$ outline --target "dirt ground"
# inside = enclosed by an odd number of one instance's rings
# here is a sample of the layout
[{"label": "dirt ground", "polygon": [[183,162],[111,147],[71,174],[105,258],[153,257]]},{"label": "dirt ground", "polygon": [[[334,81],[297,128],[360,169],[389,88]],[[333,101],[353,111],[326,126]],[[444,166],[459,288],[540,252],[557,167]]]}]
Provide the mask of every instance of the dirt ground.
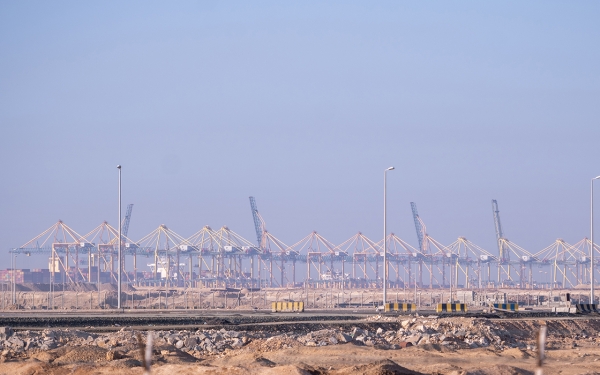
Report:
[{"label": "dirt ground", "polygon": [[[535,358],[525,351],[517,349],[509,349],[499,353],[486,348],[459,350],[450,350],[433,345],[391,351],[347,344],[348,345],[313,348],[304,346],[265,353],[259,353],[241,350],[220,357],[203,360],[195,360],[175,355],[167,355],[152,367],[152,374],[319,374],[336,375],[357,374],[380,375],[405,374],[469,374],[510,375],[533,374],[536,364]],[[81,363],[47,363],[43,355],[37,355],[25,360],[9,360],[0,364],[0,374],[54,374],[143,374],[142,367],[131,367],[127,359]],[[543,374],[600,374],[600,351],[596,348],[553,350],[548,351]]]},{"label": "dirt ground", "polygon": [[[172,331],[158,331],[154,333],[152,374],[282,374],[343,375],[358,374],[373,375],[424,374],[521,375],[534,373],[536,366],[535,335],[541,324],[547,327],[548,336],[543,374],[600,374],[600,320],[592,317],[588,319],[553,319],[544,321],[528,319],[490,320],[484,319],[418,317],[408,320],[400,316],[396,322],[398,331],[370,332],[354,329],[352,334],[335,333],[335,329],[297,333],[263,332],[254,333],[220,330]],[[118,332],[99,334],[67,329],[38,332],[28,331],[13,332],[9,327],[1,330],[8,337],[3,343],[4,349],[0,358],[0,374],[15,375],[53,374],[143,374],[141,349],[146,341],[142,332],[123,329]],[[391,345],[399,340],[411,341],[406,336],[419,337],[413,346]],[[197,344],[196,337],[202,337],[206,345],[202,350]],[[340,341],[331,339],[329,343],[322,340],[328,337],[338,337]]]}]

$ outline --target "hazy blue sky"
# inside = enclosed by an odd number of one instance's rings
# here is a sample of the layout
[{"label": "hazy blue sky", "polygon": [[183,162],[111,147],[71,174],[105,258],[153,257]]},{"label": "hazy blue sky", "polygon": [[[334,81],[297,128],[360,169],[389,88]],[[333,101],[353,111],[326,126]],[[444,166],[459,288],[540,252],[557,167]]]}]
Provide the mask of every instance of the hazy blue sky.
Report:
[{"label": "hazy blue sky", "polygon": [[[0,122],[1,130],[0,239],[2,268],[8,265],[7,249],[21,245],[60,219],[83,235],[105,220],[117,222],[117,164],[123,164],[123,205],[135,203],[129,236],[137,240],[163,223],[186,238],[205,224],[217,228],[224,224],[251,240],[255,237],[247,196],[254,195],[269,231],[290,245],[314,230],[338,244],[360,231],[378,241],[382,237],[383,169],[395,166],[388,179],[389,229],[416,246],[416,238],[409,203],[415,200],[430,235],[446,245],[462,235],[496,254],[491,199],[498,199],[507,238],[534,253],[561,237],[572,244],[589,235],[589,179],[600,174],[600,3],[596,1],[408,2],[289,2],[149,2],[87,2],[1,1],[0,6]],[[37,267],[48,263],[39,257]]]}]

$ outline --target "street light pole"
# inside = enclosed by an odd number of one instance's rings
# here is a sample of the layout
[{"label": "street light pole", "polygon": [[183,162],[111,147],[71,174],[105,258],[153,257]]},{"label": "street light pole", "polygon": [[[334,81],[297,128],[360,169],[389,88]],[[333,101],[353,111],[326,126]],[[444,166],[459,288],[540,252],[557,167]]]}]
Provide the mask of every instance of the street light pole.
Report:
[{"label": "street light pole", "polygon": [[413,277],[414,279],[414,297],[415,309],[417,306],[417,273],[416,275],[417,267],[415,263],[415,272]]},{"label": "street light pole", "polygon": [[387,210],[386,212],[387,206],[387,172],[394,169],[394,167],[390,167],[384,170],[384,226],[383,249],[383,266],[384,270],[383,287],[383,304],[385,305],[387,302],[387,281],[388,277],[387,256]]},{"label": "street light pole", "polygon": [[16,306],[16,278],[15,274],[16,262],[16,254],[11,254],[12,256],[12,304]]},{"label": "street light pole", "polygon": [[14,290],[14,254],[11,253],[11,304],[15,305]]},{"label": "street light pole", "polygon": [[121,233],[121,165],[117,165],[119,177],[118,180],[118,213],[119,217],[118,222],[118,267],[118,290],[117,305],[118,309],[121,309],[121,304],[122,282],[122,246],[121,244],[122,240]]},{"label": "street light pole", "polygon": [[594,292],[594,225],[593,196],[593,186],[594,180],[600,179],[600,176],[591,179],[591,187],[590,194],[591,192],[590,211],[591,215],[590,228],[591,232],[590,237],[591,242],[590,251],[590,285],[591,283],[590,290],[590,303],[593,304],[595,299]]},{"label": "street light pole", "polygon": [[[453,293],[452,285],[453,277],[453,269],[452,264],[451,262],[450,264],[450,278],[449,282],[450,296],[449,303],[453,303],[453,297],[452,299]],[[451,258],[450,257],[452,263],[452,257]]]}]

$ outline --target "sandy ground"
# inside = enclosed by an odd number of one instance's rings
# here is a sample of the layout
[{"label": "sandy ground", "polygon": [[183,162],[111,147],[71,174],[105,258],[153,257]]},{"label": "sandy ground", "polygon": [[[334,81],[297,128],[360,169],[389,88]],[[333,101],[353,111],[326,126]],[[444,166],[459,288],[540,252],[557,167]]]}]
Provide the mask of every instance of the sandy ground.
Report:
[{"label": "sandy ground", "polygon": [[[267,352],[252,349],[232,351],[220,356],[199,359],[174,351],[164,351],[152,368],[152,374],[321,374],[326,375],[367,374],[371,375],[414,374],[485,374],[493,375],[532,374],[535,369],[536,361],[532,352],[515,348],[498,351],[488,348],[454,350],[431,344],[396,350],[382,350],[349,344],[321,347],[299,347]],[[38,352],[25,359],[8,359],[0,364],[0,374],[16,375],[21,374],[142,374],[143,370],[131,358],[106,361],[106,351],[82,353],[82,348],[72,348],[59,351]],[[548,350],[543,374],[600,374],[600,349],[591,347],[570,349]],[[88,361],[71,363],[70,359],[83,357]]]},{"label": "sandy ground", "polygon": [[[358,374],[379,375],[406,374],[463,374],[492,375],[533,374],[536,364],[535,351],[516,347],[499,349],[493,346],[465,349],[433,344],[426,344],[402,349],[390,350],[351,343],[337,345],[316,347],[297,344],[292,347],[267,349],[251,343],[239,350],[228,350],[217,355],[193,356],[171,347],[157,348],[151,374],[291,374],[334,375]],[[75,346],[54,349],[33,351],[19,357],[4,356],[0,357],[0,375],[41,374],[143,374],[143,370],[134,351],[126,352],[124,358],[108,358],[106,350]],[[600,374],[599,321],[587,322],[557,321],[548,322],[550,334],[547,355],[544,365],[544,374]],[[499,323],[498,329],[528,345],[533,343],[531,335],[539,324],[532,322],[514,321]],[[96,302],[96,295],[88,292],[76,294],[72,292],[65,295],[65,307],[85,306],[84,297]],[[216,304],[229,300],[228,307],[235,308],[261,301],[259,296],[255,299],[246,294],[241,301],[224,295],[215,296]],[[170,306],[193,306],[196,297],[196,304],[200,304],[200,297],[191,293],[169,297]],[[150,305],[162,306],[166,298],[158,295],[148,299],[135,299],[135,305],[146,306],[149,299]],[[26,309],[27,302],[33,300],[30,307],[43,303],[43,295],[39,294],[40,299],[22,296]],[[317,305],[321,298],[326,307],[335,299],[317,292]],[[595,338],[593,342],[577,337],[577,345],[572,344],[574,337],[582,333]],[[344,301],[362,302],[359,293],[345,297]],[[213,294],[202,295],[202,302],[213,301]],[[275,300],[275,294],[269,293],[268,300]],[[314,297],[312,290],[309,294],[311,302]]]}]

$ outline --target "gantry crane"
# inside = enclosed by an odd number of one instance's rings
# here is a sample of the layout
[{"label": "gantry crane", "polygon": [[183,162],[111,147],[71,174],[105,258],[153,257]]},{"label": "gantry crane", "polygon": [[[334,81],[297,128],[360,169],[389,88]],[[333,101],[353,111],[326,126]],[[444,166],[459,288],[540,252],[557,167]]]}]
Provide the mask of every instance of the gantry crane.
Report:
[{"label": "gantry crane", "polygon": [[[517,273],[521,287],[523,287],[527,283],[532,286],[533,284],[533,273],[532,266],[535,259],[534,255],[519,247],[507,240],[504,236],[502,229],[498,205],[496,200],[492,200],[492,204],[495,227],[497,241],[499,253],[498,276],[498,282],[503,283],[501,275],[503,269],[509,281],[512,281],[511,270],[512,268]],[[511,261],[510,252],[513,252],[516,256],[518,260]],[[527,266],[529,269],[529,274],[527,278],[526,272]]]},{"label": "gantry crane", "polygon": [[133,204],[129,204],[126,211],[126,215],[122,223],[122,235],[126,238],[128,234],[128,230],[130,222],[132,212]]},{"label": "gantry crane", "polygon": [[410,202],[411,207],[415,224],[418,240],[419,245],[419,249],[423,255],[426,253],[425,230],[426,230],[422,220],[420,218],[417,209],[416,203]]},{"label": "gantry crane", "polygon": [[[422,270],[423,264],[423,260],[422,256],[427,254],[427,249],[426,228],[423,221],[420,218],[417,209],[416,203],[410,202],[411,207],[419,244],[420,258],[419,257],[418,268],[419,266],[418,272],[415,276],[415,278],[418,274],[418,283],[423,286],[422,279],[423,272]],[[431,280],[432,278],[432,274],[430,271],[430,287],[432,284]],[[417,282],[416,278],[415,282]]]},{"label": "gantry crane", "polygon": [[249,198],[254,222],[257,239],[257,244],[260,249],[261,245],[264,228],[264,223],[259,215],[255,199],[252,195]]},{"label": "gantry crane", "polygon": [[493,199],[492,202],[493,214],[496,234],[497,244],[499,252],[499,259],[502,261],[510,261],[508,252],[504,251],[504,245],[502,240],[504,239],[501,223],[497,200]]}]

